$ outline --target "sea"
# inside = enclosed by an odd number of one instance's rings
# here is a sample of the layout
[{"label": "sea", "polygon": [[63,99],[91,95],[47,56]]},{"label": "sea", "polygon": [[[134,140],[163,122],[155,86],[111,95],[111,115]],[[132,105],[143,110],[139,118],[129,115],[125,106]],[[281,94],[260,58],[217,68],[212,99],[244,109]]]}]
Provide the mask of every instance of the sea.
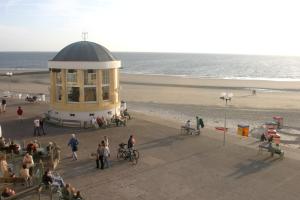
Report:
[{"label": "sea", "polygon": [[[202,54],[180,53],[149,53],[127,52],[113,52],[113,55],[122,62],[122,66],[121,73],[134,74],[156,75],[160,75],[199,78],[235,79],[254,80],[290,81],[300,81],[300,57],[276,56],[248,55],[214,54]],[[0,71],[10,71],[14,72],[26,70],[41,71],[47,70],[47,61],[50,60],[55,56],[57,52],[0,52]]]}]

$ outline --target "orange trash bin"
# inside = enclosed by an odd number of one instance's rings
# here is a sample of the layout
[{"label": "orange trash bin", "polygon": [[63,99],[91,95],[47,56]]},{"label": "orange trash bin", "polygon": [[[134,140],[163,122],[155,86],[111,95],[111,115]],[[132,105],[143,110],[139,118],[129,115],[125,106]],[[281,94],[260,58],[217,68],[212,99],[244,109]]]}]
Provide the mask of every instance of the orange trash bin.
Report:
[{"label": "orange trash bin", "polygon": [[249,133],[249,125],[243,125],[239,124],[238,127],[237,134],[243,136],[248,137]]}]

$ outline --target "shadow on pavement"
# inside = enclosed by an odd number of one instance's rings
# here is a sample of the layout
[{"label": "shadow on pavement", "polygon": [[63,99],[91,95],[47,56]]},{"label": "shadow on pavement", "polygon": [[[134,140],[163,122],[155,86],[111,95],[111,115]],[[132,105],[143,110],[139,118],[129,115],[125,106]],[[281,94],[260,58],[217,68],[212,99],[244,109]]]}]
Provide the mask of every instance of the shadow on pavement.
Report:
[{"label": "shadow on pavement", "polygon": [[233,177],[237,179],[259,172],[269,167],[275,162],[281,159],[279,158],[267,157],[263,159],[249,159],[246,161],[238,164],[234,167],[238,169],[226,177]]}]

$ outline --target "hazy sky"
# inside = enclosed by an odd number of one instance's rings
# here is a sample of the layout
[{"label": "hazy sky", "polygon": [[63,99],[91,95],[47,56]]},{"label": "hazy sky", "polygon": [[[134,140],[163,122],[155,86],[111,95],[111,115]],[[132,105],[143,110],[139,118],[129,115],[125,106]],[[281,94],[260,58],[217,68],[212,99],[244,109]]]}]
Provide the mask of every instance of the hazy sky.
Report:
[{"label": "hazy sky", "polygon": [[88,32],[88,40],[93,41],[105,46],[112,51],[176,52],[215,53],[262,54],[300,55],[300,0],[290,0],[0,0],[0,51],[57,51],[70,43],[81,40],[81,33],[84,31]]}]

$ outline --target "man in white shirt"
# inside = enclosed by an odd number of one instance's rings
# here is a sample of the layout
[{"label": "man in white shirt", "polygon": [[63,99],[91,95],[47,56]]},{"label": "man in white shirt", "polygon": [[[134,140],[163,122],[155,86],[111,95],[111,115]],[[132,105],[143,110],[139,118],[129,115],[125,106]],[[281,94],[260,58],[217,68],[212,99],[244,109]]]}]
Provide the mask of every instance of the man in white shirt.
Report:
[{"label": "man in white shirt", "polygon": [[107,168],[111,167],[110,166],[109,158],[110,156],[110,151],[108,146],[105,146],[104,149],[104,156],[103,154],[104,158],[103,156],[104,162],[104,167],[106,165]]},{"label": "man in white shirt", "polygon": [[92,126],[95,128],[99,128],[98,123],[97,125],[97,121],[94,115],[91,120]]},{"label": "man in white shirt", "polygon": [[26,164],[23,164],[21,169],[20,170],[20,177],[24,178],[26,183],[26,186],[30,186],[31,184],[31,177],[29,173],[29,169],[27,168]]},{"label": "man in white shirt", "polygon": [[40,129],[39,131],[40,127],[40,122],[38,118],[37,117],[34,121],[34,136],[37,136],[37,133],[39,137],[40,135]]}]

